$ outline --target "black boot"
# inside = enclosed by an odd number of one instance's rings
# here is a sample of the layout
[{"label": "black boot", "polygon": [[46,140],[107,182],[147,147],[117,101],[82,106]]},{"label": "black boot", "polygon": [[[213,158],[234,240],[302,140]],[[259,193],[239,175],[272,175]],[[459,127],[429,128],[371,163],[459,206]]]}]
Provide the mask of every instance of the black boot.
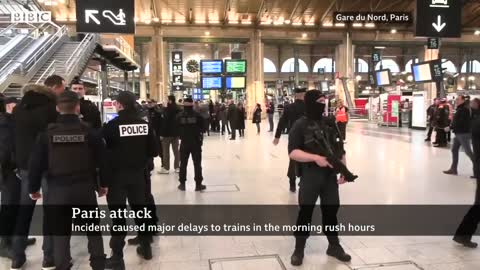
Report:
[{"label": "black boot", "polygon": [[202,191],[206,189],[206,186],[201,184],[196,184],[195,192],[196,191]]},{"label": "black boot", "polygon": [[[134,238],[128,240],[128,244],[131,245],[135,246],[140,245],[140,241],[138,236]],[[150,240],[150,243],[153,243],[154,242],[152,237]]]},{"label": "black boot", "polygon": [[153,258],[152,251],[150,244],[146,244],[148,245],[142,245],[138,246],[136,251],[138,255],[145,259],[146,260],[150,260]]},{"label": "black boot", "polygon": [[345,252],[343,248],[338,244],[333,245],[329,244],[327,251],[327,255],[331,256],[343,262],[347,262],[351,261],[351,256]]},{"label": "black boot", "polygon": [[180,184],[178,187],[179,190],[184,191],[186,190],[185,183],[183,182],[181,183]]},{"label": "black boot", "polygon": [[105,269],[120,270],[125,270],[125,264],[123,258],[118,256],[112,255],[112,257],[106,259],[105,264]]},{"label": "black boot", "polygon": [[461,236],[455,236],[452,240],[459,244],[460,244],[468,248],[474,249],[478,247],[478,244],[474,242],[472,242],[469,238]]},{"label": "black boot", "polygon": [[306,243],[306,238],[304,237],[296,237],[296,240],[295,249],[291,257],[291,265],[295,266],[299,266],[303,264],[304,252],[305,247]]},{"label": "black boot", "polygon": [[11,259],[12,258],[11,243],[7,238],[2,238],[0,241],[0,258],[7,258]]}]

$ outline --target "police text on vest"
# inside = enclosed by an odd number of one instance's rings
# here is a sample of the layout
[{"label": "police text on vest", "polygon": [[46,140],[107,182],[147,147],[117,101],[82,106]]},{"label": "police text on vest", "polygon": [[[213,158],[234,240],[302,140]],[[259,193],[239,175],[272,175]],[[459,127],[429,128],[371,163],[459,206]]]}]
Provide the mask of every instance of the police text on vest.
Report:
[{"label": "police text on vest", "polygon": [[130,125],[120,125],[119,128],[120,133],[120,137],[140,136],[144,136],[148,135],[149,129],[148,124],[134,124]]}]

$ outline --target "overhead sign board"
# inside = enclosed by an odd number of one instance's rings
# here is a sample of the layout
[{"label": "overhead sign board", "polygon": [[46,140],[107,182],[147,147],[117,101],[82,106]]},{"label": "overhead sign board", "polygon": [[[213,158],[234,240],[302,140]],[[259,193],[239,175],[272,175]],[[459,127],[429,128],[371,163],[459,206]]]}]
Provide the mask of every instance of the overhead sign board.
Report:
[{"label": "overhead sign board", "polygon": [[437,59],[438,60],[429,61],[420,63],[416,63],[412,65],[412,72],[415,83],[438,82],[443,80],[443,73],[442,69],[441,60]]},{"label": "overhead sign board", "polygon": [[223,73],[223,61],[221,60],[201,60],[200,65],[201,73],[204,74],[219,74]]},{"label": "overhead sign board", "polygon": [[438,38],[428,38],[427,44],[427,48],[430,49],[439,49],[440,45],[440,42]]},{"label": "overhead sign board", "polygon": [[447,37],[454,38],[461,37],[462,1],[456,0],[417,0],[416,17],[416,36],[427,37]]},{"label": "overhead sign board", "polygon": [[10,22],[13,23],[48,23],[52,22],[52,18],[51,13],[50,11],[23,11],[19,12],[14,12],[10,14]]},{"label": "overhead sign board", "polygon": [[372,54],[372,62],[376,63],[381,61],[381,54],[379,52],[375,52],[373,53]]},{"label": "overhead sign board", "polygon": [[225,60],[225,67],[226,73],[231,74],[241,74],[246,73],[247,68],[247,64],[246,60]]},{"label": "overhead sign board", "polygon": [[135,34],[135,23],[134,19],[135,13],[135,5],[134,0],[85,0],[77,0],[76,2],[77,32],[100,33],[116,33]]},{"label": "overhead sign board", "polygon": [[183,86],[183,52],[179,51],[173,51],[172,54],[172,84],[173,86],[178,88],[182,86]]}]

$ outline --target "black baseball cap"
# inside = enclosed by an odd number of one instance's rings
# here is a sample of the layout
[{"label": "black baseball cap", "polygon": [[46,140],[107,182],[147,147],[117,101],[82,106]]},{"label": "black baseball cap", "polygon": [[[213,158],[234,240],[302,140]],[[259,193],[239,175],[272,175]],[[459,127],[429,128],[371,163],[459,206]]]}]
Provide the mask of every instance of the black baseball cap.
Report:
[{"label": "black baseball cap", "polygon": [[121,91],[114,99],[125,107],[132,107],[135,105],[137,97],[131,92],[129,91]]},{"label": "black baseball cap", "polygon": [[62,103],[74,103],[79,102],[80,98],[79,100],[78,94],[72,91],[65,91],[61,94],[60,94],[57,100],[57,104]]},{"label": "black baseball cap", "polygon": [[294,91],[294,93],[298,94],[300,93],[304,93],[308,90],[305,88],[295,88]]},{"label": "black baseball cap", "polygon": [[19,100],[17,98],[13,97],[9,97],[4,99],[4,104],[13,104],[11,103],[18,104],[19,102]]}]

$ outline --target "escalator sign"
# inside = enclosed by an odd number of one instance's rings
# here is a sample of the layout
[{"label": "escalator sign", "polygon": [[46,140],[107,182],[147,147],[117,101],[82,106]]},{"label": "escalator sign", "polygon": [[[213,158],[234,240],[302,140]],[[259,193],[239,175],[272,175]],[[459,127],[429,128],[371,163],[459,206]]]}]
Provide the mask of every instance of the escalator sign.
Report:
[{"label": "escalator sign", "polygon": [[96,0],[77,0],[77,6],[76,10],[77,16],[77,32],[98,33],[128,33],[133,34],[135,33],[134,8],[134,0],[124,0],[120,1],[116,0],[104,0],[100,1]]}]

